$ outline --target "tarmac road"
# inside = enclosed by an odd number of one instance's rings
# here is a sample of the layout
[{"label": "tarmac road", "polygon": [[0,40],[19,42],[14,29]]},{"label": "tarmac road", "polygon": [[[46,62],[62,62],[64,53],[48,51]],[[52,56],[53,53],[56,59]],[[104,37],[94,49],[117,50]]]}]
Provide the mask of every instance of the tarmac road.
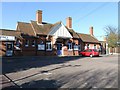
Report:
[{"label": "tarmac road", "polygon": [[[55,57],[50,58],[48,57],[44,58],[38,57],[30,60],[30,58],[29,57],[29,62],[23,60],[16,62],[16,60],[10,61],[3,63],[4,69],[3,69],[4,74],[8,76],[15,83],[9,82],[4,75],[2,75],[3,79],[4,82],[1,82],[3,86],[3,88],[6,87],[10,88],[10,87],[16,84],[21,87],[24,88],[90,88],[88,89],[95,88],[118,88],[118,56],[116,55],[108,55],[110,56],[94,57],[93,58],[87,57],[61,57],[63,58]],[[7,70],[8,66],[10,68]]]}]

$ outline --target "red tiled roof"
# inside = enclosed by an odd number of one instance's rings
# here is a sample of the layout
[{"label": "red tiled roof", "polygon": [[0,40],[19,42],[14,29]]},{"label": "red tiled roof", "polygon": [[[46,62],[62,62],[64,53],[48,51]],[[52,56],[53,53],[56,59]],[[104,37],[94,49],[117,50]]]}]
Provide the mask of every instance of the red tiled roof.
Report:
[{"label": "red tiled roof", "polygon": [[53,25],[53,24],[48,23],[44,23],[40,25],[36,23],[38,22],[34,21],[31,21],[31,24],[34,29],[37,35],[38,34],[47,35],[50,31],[50,30]]},{"label": "red tiled roof", "polygon": [[18,22],[17,31],[19,31],[23,34],[31,36],[35,36],[35,32],[34,32],[32,27],[30,23],[20,22]]},{"label": "red tiled roof", "polygon": [[54,24],[47,23],[43,23],[40,25],[36,23],[38,22],[34,21],[31,21],[31,25],[32,25],[34,29],[37,34],[48,35],[51,30],[51,28],[61,23],[62,22],[58,22]]},{"label": "red tiled roof", "polygon": [[85,42],[95,43],[99,43],[99,42],[95,37],[90,35],[91,34],[87,34],[77,33],[79,37],[79,39],[80,37],[82,41]]},{"label": "red tiled roof", "polygon": [[79,37],[73,29],[68,29],[68,30],[73,37],[74,38],[79,38]]},{"label": "red tiled roof", "polygon": [[14,30],[2,29],[0,29],[0,35],[11,36],[13,36],[20,37],[21,33],[21,32]]}]

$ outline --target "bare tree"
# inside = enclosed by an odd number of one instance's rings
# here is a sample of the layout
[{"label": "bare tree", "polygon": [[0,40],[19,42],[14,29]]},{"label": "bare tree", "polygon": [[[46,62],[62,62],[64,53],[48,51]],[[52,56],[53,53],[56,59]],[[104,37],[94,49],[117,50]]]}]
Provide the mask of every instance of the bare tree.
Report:
[{"label": "bare tree", "polygon": [[117,34],[119,33],[117,28],[112,26],[106,26],[105,29],[105,31],[107,35],[106,34],[107,38],[108,47],[112,47],[113,48],[117,46],[118,38],[119,35]]}]

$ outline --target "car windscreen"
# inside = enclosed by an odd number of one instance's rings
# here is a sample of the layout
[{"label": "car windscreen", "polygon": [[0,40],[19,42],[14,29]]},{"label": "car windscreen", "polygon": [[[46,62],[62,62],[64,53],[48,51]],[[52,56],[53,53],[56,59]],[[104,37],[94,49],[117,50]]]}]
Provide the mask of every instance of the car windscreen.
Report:
[{"label": "car windscreen", "polygon": [[92,50],[90,49],[86,50],[84,51],[86,52],[92,52]]}]

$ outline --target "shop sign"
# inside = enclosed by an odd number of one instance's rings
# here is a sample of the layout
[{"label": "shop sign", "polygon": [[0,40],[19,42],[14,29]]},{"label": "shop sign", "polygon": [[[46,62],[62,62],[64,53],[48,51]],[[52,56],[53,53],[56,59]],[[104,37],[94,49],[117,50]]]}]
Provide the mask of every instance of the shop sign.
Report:
[{"label": "shop sign", "polygon": [[0,41],[15,41],[15,36],[0,36]]}]

